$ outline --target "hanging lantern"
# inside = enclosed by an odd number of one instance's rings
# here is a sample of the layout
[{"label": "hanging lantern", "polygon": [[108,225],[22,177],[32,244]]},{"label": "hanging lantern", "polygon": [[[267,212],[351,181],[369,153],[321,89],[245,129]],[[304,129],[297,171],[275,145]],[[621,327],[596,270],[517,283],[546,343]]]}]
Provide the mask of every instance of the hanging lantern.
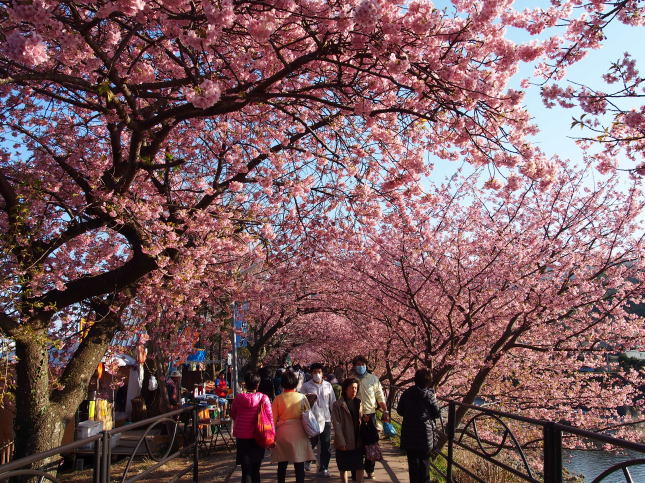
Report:
[{"label": "hanging lantern", "polygon": [[104,364],[105,363],[101,362],[98,364],[97,371],[97,378],[99,381],[102,377],[104,370]]}]

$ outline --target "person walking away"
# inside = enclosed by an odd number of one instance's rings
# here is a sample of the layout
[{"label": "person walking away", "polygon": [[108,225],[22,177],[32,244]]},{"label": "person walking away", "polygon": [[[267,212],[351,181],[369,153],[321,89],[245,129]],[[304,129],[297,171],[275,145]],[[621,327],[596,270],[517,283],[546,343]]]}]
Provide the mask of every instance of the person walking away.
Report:
[{"label": "person walking away", "polygon": [[340,399],[341,395],[341,385],[335,375],[331,374],[328,380],[332,386],[336,399]]},{"label": "person walking away", "polygon": [[[377,407],[381,409],[383,413],[382,421],[387,422],[390,420],[381,383],[377,377],[367,370],[368,361],[363,355],[357,355],[352,361],[353,368],[352,375],[360,381],[358,397],[361,401],[365,415],[369,416],[373,425],[377,427],[376,414]],[[366,479],[372,479],[375,466],[375,462],[367,459],[366,458],[364,464],[366,475]]]},{"label": "person walking away", "polygon": [[296,391],[300,392],[302,385],[305,381],[305,374],[300,364],[296,363],[292,368],[293,372],[294,372],[298,379],[298,384],[296,388]]},{"label": "person walking away", "polygon": [[267,395],[272,402],[275,397],[275,392],[274,387],[273,380],[270,368],[266,367],[262,367],[259,371],[260,383],[258,391]]},{"label": "person walking away", "polygon": [[235,463],[241,465],[242,475],[242,483],[260,483],[260,466],[266,450],[256,443],[254,436],[261,404],[266,405],[271,412],[271,403],[266,395],[257,391],[260,381],[259,374],[249,370],[244,377],[246,392],[238,394],[231,405],[231,417],[234,421],[233,435],[236,439],[237,454]]},{"label": "person walking away", "polygon": [[430,387],[431,372],[427,369],[420,369],[415,372],[414,380],[415,384],[402,393],[396,411],[403,417],[401,436],[401,446],[407,453],[410,483],[429,483],[429,458],[436,445],[437,434],[435,429],[434,420],[440,416],[440,410],[434,392]]},{"label": "person walking away", "polygon": [[[313,378],[303,384],[300,392],[304,394],[314,394],[318,397],[312,407],[312,411],[318,422],[322,432],[318,435],[310,439],[314,451],[320,441],[320,458],[318,462],[318,475],[322,477],[329,477],[329,473],[328,468],[331,457],[330,449],[331,443],[331,413],[333,406],[336,401],[336,397],[332,385],[327,381],[323,379],[323,365],[319,363],[315,363],[310,366],[310,372]],[[304,468],[307,469],[307,463]]]},{"label": "person walking away", "polygon": [[282,375],[282,384],[283,392],[275,398],[272,405],[276,431],[275,447],[272,451],[272,461],[278,463],[278,469],[277,478],[279,483],[285,483],[288,464],[293,463],[296,475],[296,483],[305,483],[305,471],[304,467],[305,461],[311,461],[315,458],[308,438],[302,424],[302,412],[310,408],[306,397],[295,390],[298,385],[298,378],[293,371],[287,370]]},{"label": "person walking away", "polygon": [[276,371],[273,381],[274,388],[274,392],[275,396],[281,394],[282,390],[281,379],[284,372],[284,368],[278,368]]},{"label": "person walking away", "polygon": [[364,471],[362,442],[360,438],[360,422],[363,416],[361,400],[357,396],[360,384],[357,378],[346,378],[341,385],[341,398],[335,402],[332,408],[332,424],[334,432],[334,444],[336,451],[336,460],[342,482],[347,483],[350,472],[354,475],[359,483],[363,482]]}]

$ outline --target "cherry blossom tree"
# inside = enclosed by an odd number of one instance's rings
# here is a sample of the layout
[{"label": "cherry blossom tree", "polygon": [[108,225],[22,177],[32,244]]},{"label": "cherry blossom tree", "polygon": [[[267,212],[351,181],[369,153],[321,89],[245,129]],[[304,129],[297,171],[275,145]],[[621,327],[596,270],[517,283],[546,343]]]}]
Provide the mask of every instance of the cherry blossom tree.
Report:
[{"label": "cherry blossom tree", "polygon": [[[17,374],[16,456],[54,447],[81,399],[91,374],[117,329],[129,326],[121,319],[133,302],[154,304],[155,299],[169,305],[164,321],[190,318],[213,290],[228,293],[228,265],[274,235],[269,222],[279,217],[305,224],[361,209],[360,217],[378,214],[373,200],[413,184],[430,171],[426,152],[444,161],[465,158],[474,165],[491,164],[549,183],[554,175],[553,165],[523,138],[535,130],[521,106],[521,94],[505,86],[520,62],[552,54],[562,45],[555,36],[519,46],[505,38],[504,24],[537,33],[571,14],[571,4],[556,4],[548,11],[516,12],[509,3],[455,1],[455,12],[439,11],[427,2],[278,0],[272,1],[109,1],[1,0],[0,5],[0,135],[1,331],[16,342]],[[56,326],[81,314],[94,321],[51,390],[47,355]],[[213,278],[221,287],[200,282],[219,267],[222,275]],[[620,11],[635,11],[630,1]]]},{"label": "cherry blossom tree", "polygon": [[[324,336],[320,330],[333,314],[340,312],[335,303],[338,289],[326,278],[319,265],[319,259],[308,245],[317,245],[310,238],[307,243],[284,246],[282,250],[267,253],[267,257],[245,273],[240,281],[240,290],[235,293],[235,300],[244,307],[243,318],[248,328],[245,337],[247,343],[248,357],[245,368],[257,368],[260,363],[277,362],[285,358],[287,354],[300,347],[309,346],[315,347]],[[283,224],[281,235],[275,239],[275,246],[279,247],[284,239],[292,239],[293,235]],[[338,332],[332,331],[336,337]]]},{"label": "cherry blossom tree", "polygon": [[[393,205],[385,216],[385,222],[370,232],[361,249],[341,258],[338,266],[351,266],[353,270],[337,270],[336,277],[350,289],[360,287],[361,296],[352,301],[355,323],[362,327],[369,319],[374,339],[382,338],[378,346],[382,351],[393,345],[400,353],[401,360],[431,369],[439,394],[471,404],[479,396],[506,409],[552,420],[564,420],[576,425],[600,429],[618,420],[617,407],[644,404],[638,398],[645,374],[609,366],[608,356],[643,345],[645,334],[643,319],[624,311],[627,304],[642,300],[645,293],[643,276],[643,242],[638,217],[642,215],[643,197],[635,186],[618,196],[617,177],[590,187],[583,174],[562,167],[551,189],[543,190],[534,182],[522,182],[494,195],[474,180],[456,180],[425,196],[425,203]],[[410,377],[409,365],[399,364],[403,377]]]},{"label": "cherry blossom tree", "polygon": [[[645,81],[636,68],[635,60],[627,52],[622,58],[612,64],[609,70],[603,77],[607,84],[608,89],[593,89],[585,85],[573,84],[564,88],[554,83],[542,88],[542,96],[547,107],[558,105],[565,108],[577,107],[583,112],[573,117],[572,128],[580,128],[584,130],[578,142],[584,156],[588,162],[594,163],[599,171],[604,174],[617,169],[631,171],[634,175],[641,176],[645,175],[645,105],[639,102],[645,92]],[[629,163],[624,167],[620,167],[619,162]]]},{"label": "cherry blossom tree", "polygon": [[[639,1],[609,1],[564,5],[553,1],[544,19],[535,21],[532,27],[541,29],[554,26],[554,11],[562,8],[582,11],[584,15],[564,20],[568,31],[559,40],[559,48],[550,50],[547,59],[538,63],[537,74],[545,81],[542,90],[543,101],[548,108],[558,105],[567,108],[579,107],[582,112],[573,117],[572,128],[580,128],[584,130],[579,142],[586,160],[595,164],[602,174],[618,168],[618,161],[623,158],[631,164],[625,168],[635,175],[644,176],[645,170],[643,156],[645,125],[645,108],[641,100],[644,92],[643,79],[636,67],[635,59],[627,51],[621,59],[612,63],[602,77],[606,84],[605,88],[591,88],[587,81],[571,81],[565,88],[556,82],[565,78],[568,67],[586,56],[589,51],[601,47],[610,24],[618,22],[631,27],[643,27],[645,23],[644,6]],[[600,152],[595,152],[594,148],[600,146]]]}]

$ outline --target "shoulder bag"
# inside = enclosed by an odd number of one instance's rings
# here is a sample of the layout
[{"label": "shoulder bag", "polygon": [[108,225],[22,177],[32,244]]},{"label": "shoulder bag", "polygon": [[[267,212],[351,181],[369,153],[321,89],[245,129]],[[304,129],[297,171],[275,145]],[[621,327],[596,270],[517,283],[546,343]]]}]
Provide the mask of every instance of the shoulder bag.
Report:
[{"label": "shoulder bag", "polygon": [[262,396],[259,403],[257,421],[254,433],[254,439],[258,445],[264,448],[269,448],[275,444],[275,430],[273,424],[273,419],[268,409],[268,406],[265,401],[266,396]]},{"label": "shoulder bag", "polygon": [[320,434],[321,432],[320,426],[315,416],[311,410],[312,409],[305,406],[305,396],[303,396],[301,400],[301,419],[304,430],[308,437],[314,437]]}]

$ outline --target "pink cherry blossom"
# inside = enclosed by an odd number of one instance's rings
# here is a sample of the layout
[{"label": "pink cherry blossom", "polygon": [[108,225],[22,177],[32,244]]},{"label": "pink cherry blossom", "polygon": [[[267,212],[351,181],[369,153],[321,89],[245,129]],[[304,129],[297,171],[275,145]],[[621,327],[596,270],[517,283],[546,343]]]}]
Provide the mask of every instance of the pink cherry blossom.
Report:
[{"label": "pink cherry blossom", "polygon": [[8,56],[20,62],[30,65],[37,66],[47,61],[49,58],[47,51],[47,47],[38,33],[34,32],[27,36],[14,29],[7,37],[4,49],[6,50]]},{"label": "pink cherry blossom", "polygon": [[214,82],[212,80],[206,79],[195,89],[189,89],[186,95],[186,99],[196,107],[203,109],[209,108],[219,101],[221,94],[219,86]]}]

